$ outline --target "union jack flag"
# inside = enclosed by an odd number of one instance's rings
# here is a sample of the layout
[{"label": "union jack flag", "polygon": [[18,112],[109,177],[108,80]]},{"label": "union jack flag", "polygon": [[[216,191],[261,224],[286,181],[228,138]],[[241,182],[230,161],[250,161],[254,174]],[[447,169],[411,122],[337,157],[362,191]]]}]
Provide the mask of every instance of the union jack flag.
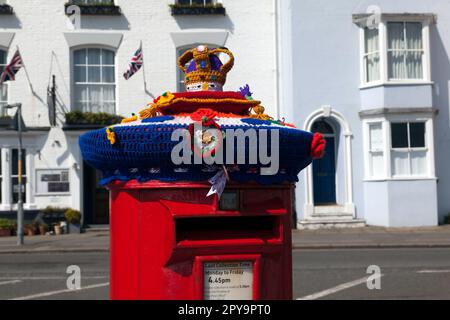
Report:
[{"label": "union jack flag", "polygon": [[17,49],[11,61],[8,65],[6,65],[3,71],[0,76],[0,84],[2,84],[7,81],[13,81],[15,80],[15,76],[20,69],[22,68],[23,64],[22,58],[20,54],[19,49]]},{"label": "union jack flag", "polygon": [[137,51],[136,51],[129,64],[128,69],[124,74],[124,78],[127,80],[140,70],[144,63],[143,58],[142,43],[140,47]]}]

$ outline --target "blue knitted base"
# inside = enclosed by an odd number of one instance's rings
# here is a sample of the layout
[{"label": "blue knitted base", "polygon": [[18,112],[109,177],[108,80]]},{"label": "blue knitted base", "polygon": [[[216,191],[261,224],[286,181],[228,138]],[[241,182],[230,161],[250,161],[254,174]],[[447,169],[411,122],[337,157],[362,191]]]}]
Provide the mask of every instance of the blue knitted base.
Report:
[{"label": "blue knitted base", "polygon": [[[186,165],[176,166],[171,163],[171,154],[174,147],[180,143],[176,141],[171,141],[172,132],[177,129],[188,129],[187,124],[146,124],[114,127],[117,142],[112,146],[108,140],[105,129],[88,132],[80,137],[79,143],[82,154],[86,162],[103,173],[102,184],[107,184],[115,180],[123,181],[136,180],[144,182],[149,180],[170,181],[206,181],[216,174],[219,167],[211,168],[205,165]],[[231,129],[241,129],[245,132],[250,129],[259,130],[279,130],[279,171],[277,175],[264,176],[260,174],[260,169],[267,166],[260,163],[254,164],[238,165],[239,171],[236,167],[228,166],[231,179],[238,182],[248,182],[252,181],[262,184],[279,184],[285,182],[296,182],[300,171],[310,164],[312,160],[309,154],[313,135],[311,133],[286,127],[276,127],[259,122],[255,123],[246,126],[222,125],[222,130]],[[246,159],[249,159],[249,144],[247,139],[245,143]],[[268,154],[271,154],[269,133],[268,138]],[[226,144],[224,144],[224,155],[226,155]],[[235,162],[237,157],[235,153]]]}]

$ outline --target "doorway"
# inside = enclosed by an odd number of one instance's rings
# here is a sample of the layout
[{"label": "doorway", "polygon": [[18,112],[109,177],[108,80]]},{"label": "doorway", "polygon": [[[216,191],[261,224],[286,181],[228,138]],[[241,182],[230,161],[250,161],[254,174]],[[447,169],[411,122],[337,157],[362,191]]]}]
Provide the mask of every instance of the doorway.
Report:
[{"label": "doorway", "polygon": [[326,141],[326,151],[324,157],[313,161],[313,186],[314,204],[317,206],[324,206],[335,205],[337,204],[336,197],[336,132],[331,124],[324,120],[318,120],[313,125],[312,132],[316,133],[317,132],[323,134]]},{"label": "doorway", "polygon": [[109,224],[109,191],[104,187],[100,185],[101,175],[100,173],[85,162],[83,162],[83,191],[84,225],[102,225]]}]

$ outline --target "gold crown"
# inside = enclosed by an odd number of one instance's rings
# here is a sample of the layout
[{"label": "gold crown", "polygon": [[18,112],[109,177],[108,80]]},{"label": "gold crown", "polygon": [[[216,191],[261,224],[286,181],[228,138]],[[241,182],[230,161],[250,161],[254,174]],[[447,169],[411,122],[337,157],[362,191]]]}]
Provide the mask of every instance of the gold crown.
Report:
[{"label": "gold crown", "polygon": [[[219,48],[211,50],[205,45],[201,45],[196,48],[186,51],[179,59],[178,63],[179,67],[186,75],[185,80],[186,85],[197,83],[218,83],[224,86],[227,74],[232,68],[234,64],[234,56],[227,48]],[[223,53],[229,56],[229,60],[224,65],[216,54]]]}]

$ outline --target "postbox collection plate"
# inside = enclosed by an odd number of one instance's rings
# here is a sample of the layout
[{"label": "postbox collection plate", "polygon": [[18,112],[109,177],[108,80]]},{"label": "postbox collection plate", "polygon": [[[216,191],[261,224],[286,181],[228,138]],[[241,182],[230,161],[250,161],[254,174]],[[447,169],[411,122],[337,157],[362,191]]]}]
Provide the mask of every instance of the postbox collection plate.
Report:
[{"label": "postbox collection plate", "polygon": [[254,284],[254,265],[253,261],[226,261],[222,262],[217,261],[213,262],[203,262],[203,278],[204,290],[203,295],[205,300],[253,300]]}]

